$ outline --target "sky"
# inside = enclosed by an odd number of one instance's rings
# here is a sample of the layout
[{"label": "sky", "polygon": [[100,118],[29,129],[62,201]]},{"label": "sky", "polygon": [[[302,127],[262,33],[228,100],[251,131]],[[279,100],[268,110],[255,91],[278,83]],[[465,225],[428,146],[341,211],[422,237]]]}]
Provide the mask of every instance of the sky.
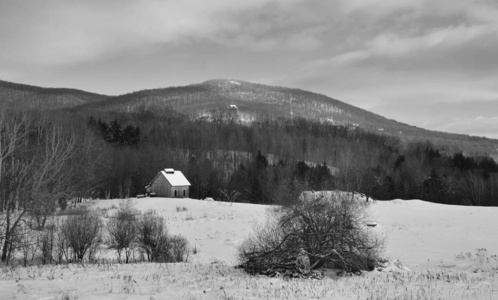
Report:
[{"label": "sky", "polygon": [[401,122],[429,129],[498,138],[498,0],[222,0],[80,0],[0,0],[0,80],[49,87],[69,87],[103,94],[116,95],[146,89],[193,84],[216,78],[237,79],[266,84],[303,89],[323,94]]}]

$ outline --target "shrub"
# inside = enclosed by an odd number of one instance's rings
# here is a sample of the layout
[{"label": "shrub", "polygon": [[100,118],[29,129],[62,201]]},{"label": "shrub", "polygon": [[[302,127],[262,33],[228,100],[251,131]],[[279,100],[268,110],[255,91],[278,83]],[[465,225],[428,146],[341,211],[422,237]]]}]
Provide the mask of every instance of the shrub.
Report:
[{"label": "shrub", "polygon": [[52,249],[53,253],[53,257],[56,262],[60,264],[65,260],[69,262],[72,258],[70,251],[70,247],[68,241],[65,236],[65,234],[62,229],[66,219],[59,218],[54,221],[54,239],[53,241],[54,245]]},{"label": "shrub", "polygon": [[177,212],[181,212],[189,210],[184,206],[177,206],[176,209]]},{"label": "shrub", "polygon": [[61,229],[62,237],[73,252],[74,259],[81,262],[84,258],[87,251],[89,259],[91,259],[101,241],[101,237],[102,223],[98,215],[88,210],[82,210],[81,215],[72,215],[68,216],[62,225]]},{"label": "shrub", "polygon": [[188,242],[183,236],[168,236],[164,218],[155,214],[154,212],[149,211],[141,216],[138,222],[137,244],[147,256],[147,260],[151,262],[183,262],[188,260],[190,253]]},{"label": "shrub", "polygon": [[30,227],[36,230],[44,230],[46,223],[50,216],[54,214],[56,210],[56,204],[51,200],[39,201],[34,201],[30,210],[29,211],[29,218],[27,222],[29,223]]},{"label": "shrub", "polygon": [[190,256],[190,251],[189,244],[186,238],[178,235],[169,238],[170,253],[170,257],[172,262],[186,262]]},{"label": "shrub", "polygon": [[33,261],[37,251],[37,232],[30,230],[29,225],[23,224],[17,227],[15,233],[18,235],[13,240],[12,246],[15,250],[21,253],[23,266],[26,267],[28,262],[28,260]]},{"label": "shrub", "polygon": [[254,235],[243,243],[239,248],[240,266],[250,273],[261,273],[269,269],[277,269],[290,270],[301,273],[307,273],[311,270],[321,267],[338,268],[350,272],[356,272],[362,270],[372,270],[379,261],[379,254],[382,248],[383,242],[374,236],[365,225],[365,204],[354,200],[349,196],[336,193],[324,194],[317,199],[300,199],[296,204],[274,212],[269,218],[264,226],[257,227]]},{"label": "shrub", "polygon": [[120,206],[117,214],[108,221],[107,226],[111,242],[111,246],[117,250],[119,262],[121,259],[121,254],[124,250],[125,258],[125,263],[128,263],[137,237],[138,229],[138,222],[137,217],[138,213],[132,208],[131,203],[123,202]]},{"label": "shrub", "polygon": [[151,211],[147,211],[140,219],[138,223],[138,237],[137,241],[139,246],[146,254],[148,261],[163,262],[169,261],[168,240],[167,232],[164,219],[161,217],[156,215]]},{"label": "shrub", "polygon": [[52,263],[53,259],[53,257],[55,237],[56,232],[58,229],[55,224],[48,224],[45,228],[41,235],[39,243],[39,246],[41,254],[41,258],[42,264],[45,264]]}]

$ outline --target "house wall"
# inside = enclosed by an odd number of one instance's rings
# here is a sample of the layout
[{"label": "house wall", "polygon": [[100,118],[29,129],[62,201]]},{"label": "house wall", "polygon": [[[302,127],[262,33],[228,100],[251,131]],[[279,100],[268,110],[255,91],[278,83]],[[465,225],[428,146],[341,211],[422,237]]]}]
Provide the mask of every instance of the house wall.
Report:
[{"label": "house wall", "polygon": [[169,183],[164,176],[157,176],[151,185],[151,192],[156,194],[156,196],[161,197],[170,197],[171,189],[171,185],[170,187]]},{"label": "house wall", "polygon": [[[157,197],[180,198],[189,198],[189,186],[178,186],[172,187],[169,183],[164,176],[157,176],[151,185],[150,190],[151,192],[155,193]],[[176,196],[174,195],[176,190]]]},{"label": "house wall", "polygon": [[[189,186],[174,186],[176,187],[171,187],[171,197],[180,198],[188,198],[189,196]],[[176,197],[175,194],[175,190],[176,192]]]}]

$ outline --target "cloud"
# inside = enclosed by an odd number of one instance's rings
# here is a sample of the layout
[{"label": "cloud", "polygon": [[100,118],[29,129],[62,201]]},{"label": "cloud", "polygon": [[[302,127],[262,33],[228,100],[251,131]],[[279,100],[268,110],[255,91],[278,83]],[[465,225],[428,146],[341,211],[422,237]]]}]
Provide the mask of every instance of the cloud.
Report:
[{"label": "cloud", "polygon": [[453,70],[469,74],[493,72],[498,68],[498,62],[495,58],[495,52],[498,47],[498,25],[486,25],[466,26],[462,25],[443,28],[432,31],[424,35],[408,37],[387,33],[380,34],[370,41],[365,48],[344,53],[331,58],[329,63],[339,65],[355,65],[374,66],[380,68],[396,70]]},{"label": "cloud", "polygon": [[391,114],[398,116],[396,119],[403,119],[406,123],[430,129],[457,133],[468,134],[498,138],[498,132],[495,131],[498,126],[498,117],[495,115],[498,110],[498,102],[496,98],[494,101],[480,101],[476,100],[472,101],[452,103],[434,101],[431,103],[418,102],[414,101],[403,106],[399,106],[394,103],[384,103],[372,108],[373,111],[382,115]]},{"label": "cloud", "polygon": [[[72,86],[97,87],[108,93],[118,93],[161,85],[190,83],[195,80],[223,76],[249,80],[262,77],[264,82],[316,91],[367,109],[376,109],[392,119],[413,120],[403,109],[410,112],[410,103],[467,103],[458,107],[463,110],[476,101],[496,101],[498,97],[498,59],[498,2],[486,0],[459,1],[449,0],[339,0],[322,1],[302,0],[256,0],[250,1],[200,0],[168,1],[164,0],[10,1],[0,0],[0,43],[0,75],[12,77],[22,82],[35,84],[42,82],[63,87],[68,81]],[[444,123],[433,123],[429,111],[415,125],[423,124],[425,118],[429,125],[444,129]],[[492,116],[481,114],[483,118],[472,122],[493,122]],[[107,78],[104,88],[101,78]],[[141,78],[132,77],[139,72]],[[395,105],[399,110],[389,109]]]},{"label": "cloud", "polygon": [[[353,1],[343,3],[344,18],[356,16],[355,20],[366,29],[350,31],[350,43],[341,51],[336,51],[308,62],[291,73],[279,79],[280,83],[287,83],[304,88],[309,86],[318,91],[368,109],[384,103],[398,105],[402,107],[413,102],[431,103],[435,101],[452,103],[465,102],[470,106],[473,100],[496,101],[498,97],[498,88],[495,83],[498,79],[498,61],[495,54],[498,50],[498,7],[490,2],[478,1],[464,3],[444,0],[432,1]],[[388,117],[396,118],[396,115],[383,111]]]},{"label": "cloud", "polygon": [[[275,24],[263,19],[265,6],[283,12],[283,1],[287,7],[299,2],[295,0],[284,1],[278,0],[229,1],[214,0],[210,1],[191,0],[179,1],[161,1],[157,0],[139,1],[89,1],[81,2],[48,0],[41,3],[30,1],[31,9],[26,9],[25,5],[17,3],[6,3],[0,17],[8,25],[0,29],[0,36],[4,47],[0,58],[18,63],[41,64],[49,65],[75,63],[113,55],[121,50],[136,49],[140,51],[158,45],[168,44],[175,45],[201,40],[205,40],[259,49],[274,48],[283,40],[278,35],[264,34]],[[285,39],[289,46],[295,45],[299,49],[304,44],[312,45],[319,42],[302,32],[290,34]],[[253,16],[259,13],[262,19],[238,23],[228,16],[242,16],[247,11]],[[286,24],[285,19],[281,27]]]}]

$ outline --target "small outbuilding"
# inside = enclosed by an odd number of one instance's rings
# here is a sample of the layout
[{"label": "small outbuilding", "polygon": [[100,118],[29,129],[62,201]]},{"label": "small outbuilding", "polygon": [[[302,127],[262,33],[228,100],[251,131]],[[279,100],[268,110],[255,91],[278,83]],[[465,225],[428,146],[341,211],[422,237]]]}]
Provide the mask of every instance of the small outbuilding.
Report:
[{"label": "small outbuilding", "polygon": [[159,172],[151,182],[150,184],[145,187],[147,195],[154,195],[159,197],[178,198],[189,198],[189,188],[191,185],[181,171],[176,170],[167,168]]}]

